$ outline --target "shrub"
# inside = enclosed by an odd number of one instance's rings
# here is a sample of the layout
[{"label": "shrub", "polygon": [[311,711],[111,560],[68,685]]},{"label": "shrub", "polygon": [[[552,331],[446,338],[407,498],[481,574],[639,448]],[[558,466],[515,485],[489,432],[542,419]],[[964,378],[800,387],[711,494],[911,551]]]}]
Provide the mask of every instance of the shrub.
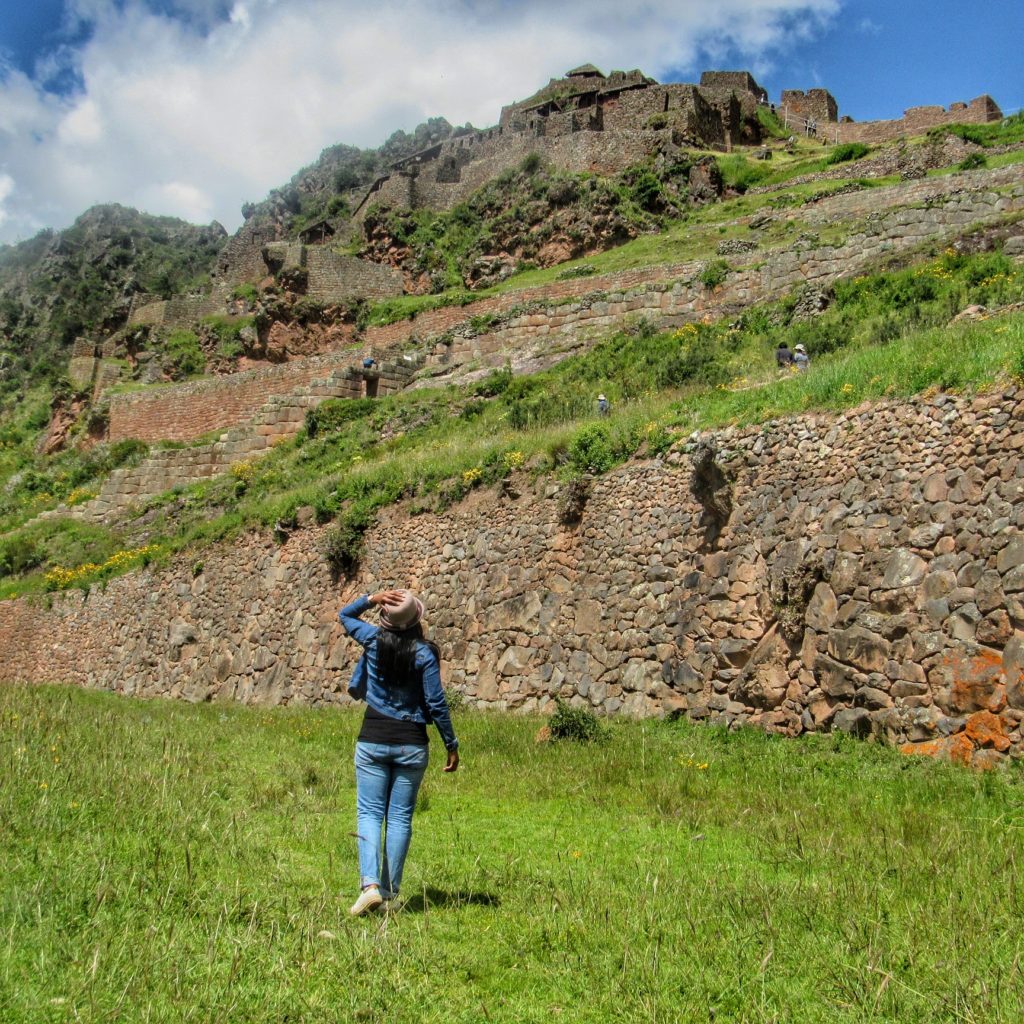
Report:
[{"label": "shrub", "polygon": [[987,159],[985,155],[980,153],[972,153],[967,156],[957,165],[959,170],[969,170],[982,168],[987,166]]},{"label": "shrub", "polygon": [[721,343],[713,330],[698,328],[689,330],[685,328],[676,334],[682,334],[681,343],[677,350],[664,359],[657,371],[657,382],[660,387],[677,387],[687,383],[699,383],[713,386],[724,382],[728,377],[728,372],[721,359]]},{"label": "shrub", "polygon": [[607,429],[600,425],[590,425],[579,431],[570,443],[568,452],[570,464],[580,473],[601,474],[613,467],[617,460]]},{"label": "shrub", "polygon": [[305,428],[309,438],[314,438],[337,431],[350,422],[367,417],[374,409],[376,405],[374,399],[361,398],[357,399],[328,399],[316,407],[307,411],[305,419]]},{"label": "shrub", "polygon": [[201,374],[205,369],[205,359],[198,338],[191,330],[177,330],[170,335],[164,347],[166,365],[175,379]]},{"label": "shrub", "polygon": [[332,216],[348,215],[350,211],[349,206],[345,198],[341,195],[332,197],[327,206],[327,212],[328,216]]},{"label": "shrub", "polygon": [[855,142],[835,146],[826,157],[825,162],[828,166],[860,159],[869,153],[869,147],[863,143]]},{"label": "shrub", "polygon": [[730,269],[729,264],[724,260],[720,260],[709,261],[699,275],[698,279],[705,288],[712,290],[722,284],[726,279]]},{"label": "shrub", "polygon": [[581,743],[590,742],[604,738],[605,731],[601,723],[593,711],[584,707],[574,707],[555,697],[556,711],[551,717],[548,724],[551,738],[558,740],[569,740]]},{"label": "shrub", "polygon": [[740,153],[729,156],[716,158],[722,177],[723,183],[741,193],[745,192],[771,173],[771,168],[763,163],[753,163]]},{"label": "shrub", "polygon": [[343,192],[358,187],[362,181],[361,176],[356,168],[352,166],[343,166],[336,171],[333,180],[333,185],[336,192]]},{"label": "shrub", "polygon": [[557,280],[570,280],[590,276],[596,273],[596,267],[590,264],[582,264],[560,271],[557,275]]},{"label": "shrub", "polygon": [[0,539],[0,576],[20,575],[42,564],[45,559],[45,553],[39,549],[35,541],[27,537],[14,535]]},{"label": "shrub", "polygon": [[659,179],[652,173],[648,171],[641,174],[632,186],[632,197],[640,208],[649,212],[659,211],[664,205],[663,185]]},{"label": "shrub", "polygon": [[237,285],[231,293],[232,299],[245,300],[253,304],[258,298],[258,292],[256,286],[250,282]]},{"label": "shrub", "polygon": [[540,169],[542,162],[541,156],[535,152],[530,152],[522,161],[520,165],[520,169],[524,174],[532,176]]},{"label": "shrub", "polygon": [[335,580],[352,575],[358,567],[362,552],[364,534],[375,518],[375,503],[370,499],[363,499],[352,504],[346,511],[336,525],[327,531],[324,540],[324,554]]},{"label": "shrub", "polygon": [[476,385],[474,392],[478,397],[494,397],[502,394],[507,391],[514,378],[513,372],[508,362],[500,369],[494,370],[485,378]]},{"label": "shrub", "polygon": [[451,686],[445,686],[444,692],[450,713],[453,715],[459,714],[465,710],[467,706],[467,700],[464,692]]}]

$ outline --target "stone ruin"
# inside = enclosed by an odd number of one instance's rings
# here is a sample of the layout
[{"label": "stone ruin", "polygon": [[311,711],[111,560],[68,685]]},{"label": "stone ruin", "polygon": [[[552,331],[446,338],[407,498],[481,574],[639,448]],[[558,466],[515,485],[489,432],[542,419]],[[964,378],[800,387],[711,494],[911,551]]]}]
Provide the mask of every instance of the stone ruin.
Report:
[{"label": "stone ruin", "polygon": [[856,123],[848,115],[840,118],[838,103],[827,89],[784,90],[777,107],[748,71],[704,71],[698,83],[659,83],[638,70],[604,73],[589,63],[553,80],[528,98],[503,107],[497,126],[446,140],[394,164],[390,173],[374,182],[354,212],[358,220],[377,202],[401,209],[450,209],[495,176],[518,165],[526,156],[534,153],[563,171],[615,173],[649,156],[685,146],[730,152],[735,146],[761,144],[763,133],[758,108],[771,108],[794,134],[812,134],[824,142],[889,141],[949,122],[988,123],[1002,118],[999,106],[986,94],[966,104],[911,108],[898,120]]},{"label": "stone ruin", "polygon": [[[909,109],[901,119],[858,123],[840,114],[836,100],[826,89],[784,90],[777,105],[770,103],[768,92],[746,71],[704,71],[698,83],[659,83],[639,70],[603,72],[587,63],[550,82],[531,96],[503,107],[497,126],[458,134],[399,161],[369,187],[355,206],[351,220],[323,220],[306,228],[300,240],[313,253],[333,254],[309,259],[311,264],[325,264],[322,295],[337,298],[369,285],[372,296],[383,297],[395,287],[383,274],[370,281],[361,269],[370,263],[351,259],[344,267],[333,256],[334,231],[358,231],[370,207],[382,205],[401,210],[449,210],[499,175],[535,155],[562,172],[615,174],[656,154],[670,154],[686,147],[730,152],[736,146],[757,146],[764,136],[758,108],[772,109],[795,135],[813,135],[827,143],[889,141],[950,122],[989,123],[1003,117],[997,104],[986,95],[966,103]],[[290,207],[282,193],[270,222],[246,222],[221,253],[214,277],[228,285],[258,280],[267,274],[266,249],[286,238]]]},{"label": "stone ruin", "polygon": [[497,126],[443,141],[392,166],[392,172],[373,183],[354,213],[358,219],[376,202],[404,209],[427,208],[447,210],[501,172],[517,166],[526,156],[535,153],[563,171],[615,173],[642,160],[645,156],[683,146],[730,151],[735,145],[755,145],[762,139],[757,107],[768,103],[767,93],[748,72],[704,72],[700,84],[682,83],[660,84],[638,70],[604,73],[590,64],[571,70],[562,78],[553,80],[529,98],[503,107]]}]

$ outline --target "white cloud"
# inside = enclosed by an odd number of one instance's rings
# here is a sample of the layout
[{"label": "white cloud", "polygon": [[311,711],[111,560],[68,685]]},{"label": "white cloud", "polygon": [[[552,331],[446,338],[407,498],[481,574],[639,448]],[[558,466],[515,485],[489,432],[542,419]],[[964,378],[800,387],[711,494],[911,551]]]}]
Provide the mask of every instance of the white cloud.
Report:
[{"label": "white cloud", "polygon": [[84,85],[73,99],[54,95],[19,72],[0,67],[0,172],[13,183],[0,197],[0,241],[24,237],[45,225],[63,227],[92,203],[113,201],[194,219],[218,218],[230,230],[239,225],[241,201],[259,199],[336,141],[373,147],[398,128],[410,129],[428,116],[444,115],[453,123],[495,124],[502,104],[526,95],[570,67],[590,60],[605,69],[638,67],[661,78],[673,67],[695,73],[719,60],[734,66],[764,66],[769,54],[811,34],[839,9],[841,0],[654,0],[644,2],[510,0],[379,0],[375,7],[349,0],[176,0],[177,18],[149,9],[140,0],[118,5],[106,0],[74,0],[68,9],[69,25],[91,25],[91,38],[76,51],[62,50],[50,64],[73,67]]},{"label": "white cloud", "polygon": [[4,174],[0,174],[0,227],[8,219],[8,215],[4,208],[4,202],[14,190],[14,180],[8,175]]},{"label": "white cloud", "polygon": [[70,149],[78,145],[89,146],[102,140],[104,132],[102,119],[98,105],[93,99],[85,98],[69,110],[58,125],[57,131],[58,141],[64,146]]}]

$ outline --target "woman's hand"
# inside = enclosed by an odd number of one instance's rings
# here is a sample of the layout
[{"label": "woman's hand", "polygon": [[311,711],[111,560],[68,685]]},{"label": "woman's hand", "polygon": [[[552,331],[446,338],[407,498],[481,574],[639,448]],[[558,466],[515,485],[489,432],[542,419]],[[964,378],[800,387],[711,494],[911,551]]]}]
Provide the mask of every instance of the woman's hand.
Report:
[{"label": "woman's hand", "polygon": [[459,754],[457,748],[456,750],[447,751],[447,762],[443,769],[444,772],[453,772],[457,770],[459,763]]},{"label": "woman's hand", "polygon": [[386,590],[370,595],[368,600],[375,605],[397,605],[403,602],[404,594],[401,590]]}]

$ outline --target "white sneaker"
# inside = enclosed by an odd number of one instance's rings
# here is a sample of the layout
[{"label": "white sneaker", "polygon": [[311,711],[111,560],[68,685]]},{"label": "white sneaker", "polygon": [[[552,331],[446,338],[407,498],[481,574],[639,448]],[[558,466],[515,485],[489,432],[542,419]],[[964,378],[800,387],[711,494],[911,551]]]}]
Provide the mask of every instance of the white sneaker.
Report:
[{"label": "white sneaker", "polygon": [[350,909],[349,913],[353,916],[360,916],[379,907],[383,901],[378,886],[370,886],[362,891],[360,895]]}]

